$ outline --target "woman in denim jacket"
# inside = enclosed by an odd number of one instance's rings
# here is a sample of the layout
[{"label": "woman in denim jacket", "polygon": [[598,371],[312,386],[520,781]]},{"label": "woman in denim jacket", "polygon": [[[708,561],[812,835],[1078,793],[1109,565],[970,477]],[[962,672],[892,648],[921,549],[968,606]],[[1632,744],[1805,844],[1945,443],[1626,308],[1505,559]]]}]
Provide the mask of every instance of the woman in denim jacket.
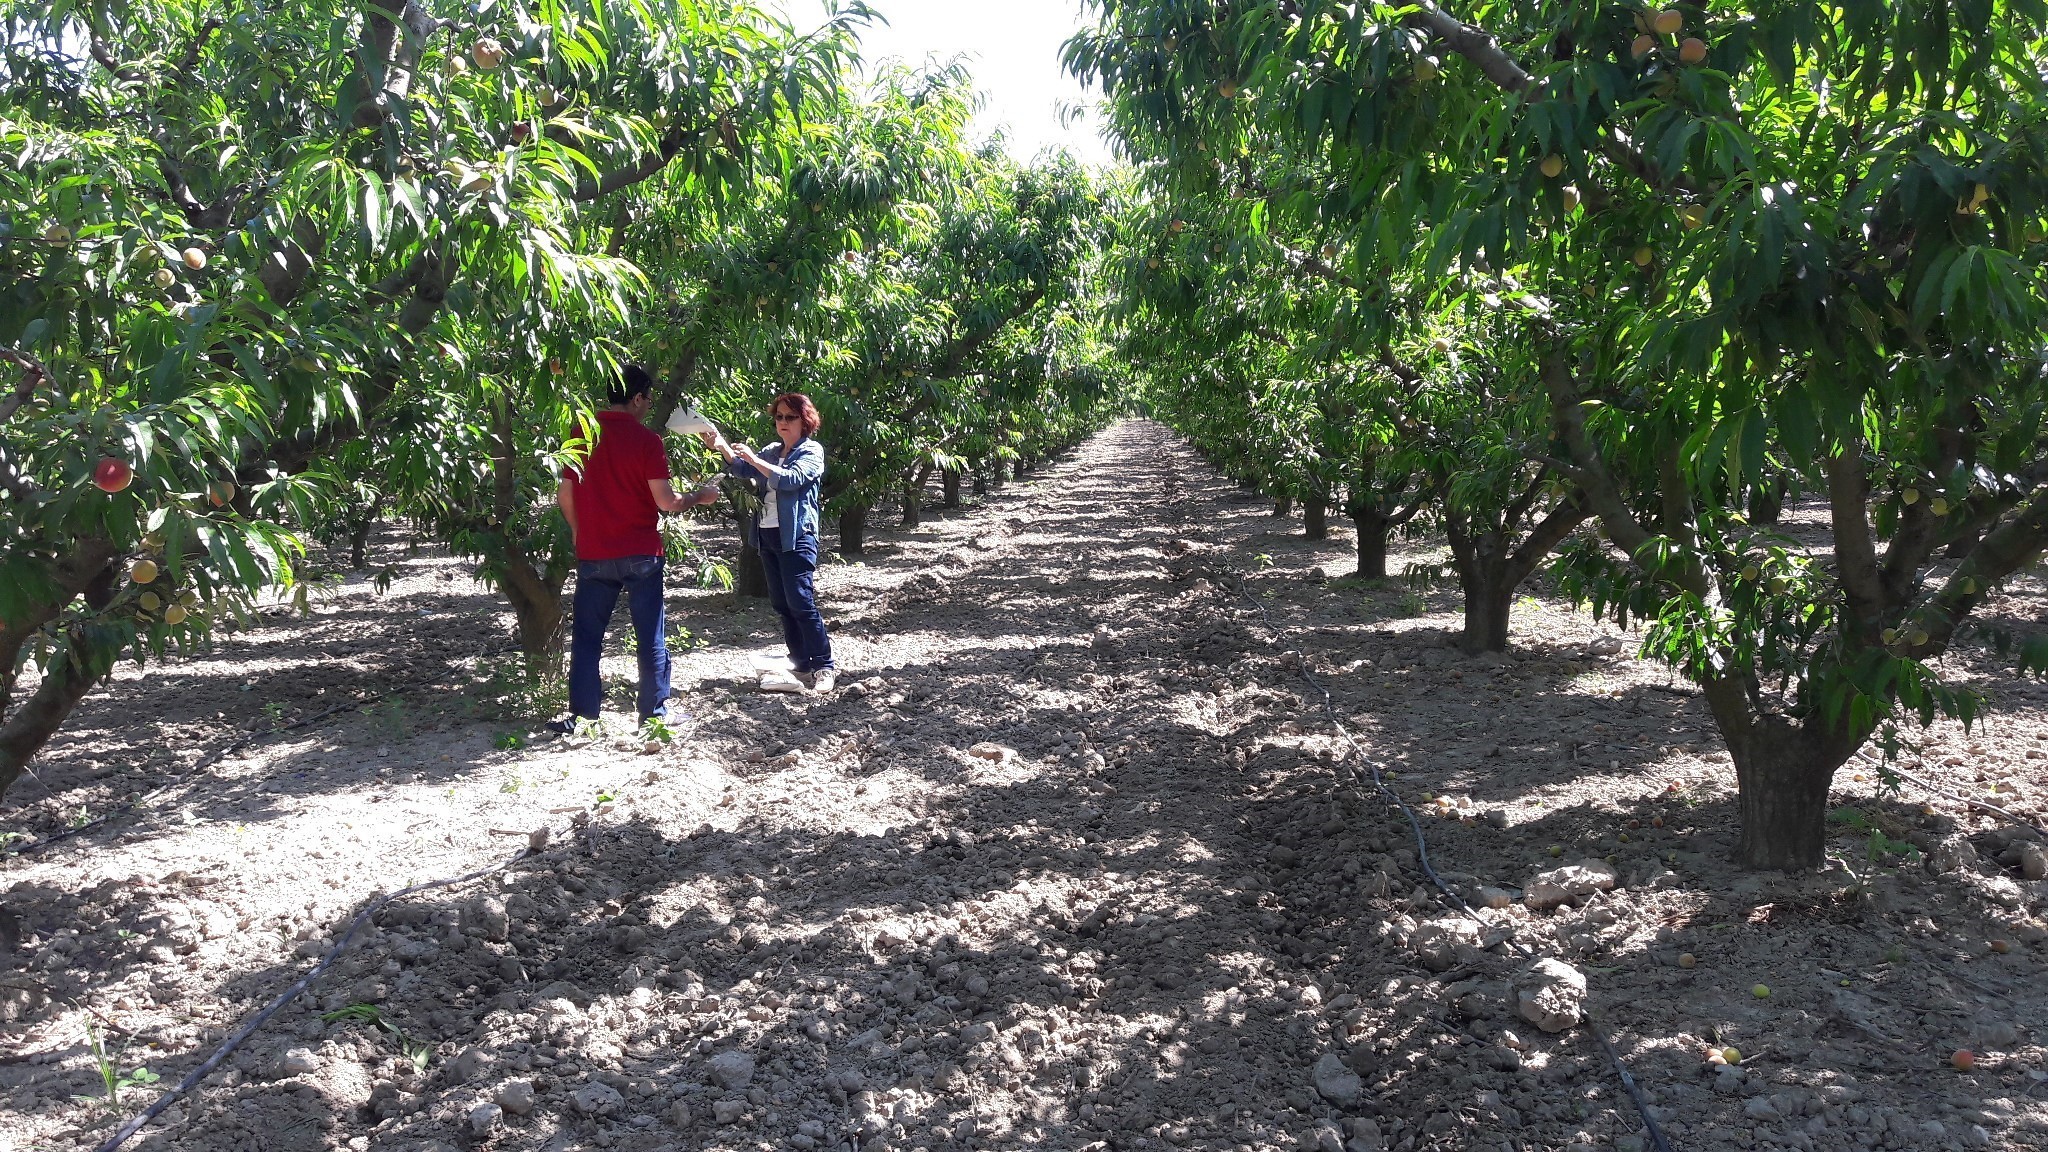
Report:
[{"label": "woman in denim jacket", "polygon": [[[777,396],[771,408],[778,440],[756,452],[743,445],[733,447],[718,432],[702,432],[699,437],[726,459],[728,471],[750,482],[761,501],[755,531],[756,546],[764,566],[772,605],[783,622],[786,643],[794,671],[818,693],[828,693],[834,688],[835,670],[829,639],[815,600],[813,580],[819,554],[820,490],[825,467],[824,447],[812,438],[820,426],[819,414],[808,396],[796,392]],[[761,684],[767,690],[796,691],[802,686],[798,679],[767,676]]]}]

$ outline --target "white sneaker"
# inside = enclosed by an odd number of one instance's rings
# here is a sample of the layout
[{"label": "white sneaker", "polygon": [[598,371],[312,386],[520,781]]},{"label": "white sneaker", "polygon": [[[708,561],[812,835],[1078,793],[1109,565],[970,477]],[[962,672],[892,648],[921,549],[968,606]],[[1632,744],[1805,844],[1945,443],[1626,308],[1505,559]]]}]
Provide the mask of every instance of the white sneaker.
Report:
[{"label": "white sneaker", "polygon": [[800,693],[804,691],[804,685],[790,672],[778,669],[771,669],[763,672],[759,679],[760,690],[773,693]]},{"label": "white sneaker", "polygon": [[812,691],[817,694],[829,694],[834,690],[836,683],[836,671],[830,668],[817,671],[813,676]]}]

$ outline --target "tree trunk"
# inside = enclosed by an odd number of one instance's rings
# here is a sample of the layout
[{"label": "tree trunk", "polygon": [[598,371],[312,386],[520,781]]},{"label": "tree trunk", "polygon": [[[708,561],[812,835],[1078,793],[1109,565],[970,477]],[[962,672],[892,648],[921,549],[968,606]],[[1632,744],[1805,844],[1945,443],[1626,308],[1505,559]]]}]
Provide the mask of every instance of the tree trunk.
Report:
[{"label": "tree trunk", "polygon": [[1325,540],[1328,534],[1327,519],[1327,502],[1324,498],[1311,497],[1304,500],[1305,538],[1311,540]]},{"label": "tree trunk", "polygon": [[1459,646],[1468,656],[1483,652],[1504,652],[1508,646],[1510,613],[1514,586],[1506,580],[1504,572],[1483,573],[1477,582],[1467,582],[1461,574],[1464,596],[1464,615],[1465,629]]},{"label": "tree trunk", "polygon": [[1293,498],[1291,493],[1282,493],[1275,495],[1272,515],[1276,517],[1287,518],[1291,517],[1293,510]]},{"label": "tree trunk", "polygon": [[1748,516],[1752,523],[1774,525],[1780,522],[1787,491],[1787,483],[1783,473],[1775,473],[1750,490],[1747,503]]},{"label": "tree trunk", "polygon": [[1390,519],[1375,508],[1360,508],[1351,514],[1355,529],[1358,565],[1356,574],[1359,578],[1379,580],[1385,578],[1391,525]]},{"label": "tree trunk", "polygon": [[973,479],[973,492],[978,497],[986,496],[989,489],[989,479],[987,471],[983,468],[977,467],[974,472]]},{"label": "tree trunk", "polygon": [[1833,775],[1869,733],[1846,730],[1830,732],[1814,727],[1815,721],[1796,722],[1781,716],[1756,714],[1743,687],[1730,678],[1704,685],[1708,703],[1733,760],[1737,778],[1741,834],[1737,849],[1737,862],[1746,869],[1794,871],[1818,868],[1825,863],[1828,796]]},{"label": "tree trunk", "polygon": [[759,552],[749,536],[742,544],[734,566],[734,592],[742,598],[765,599],[769,596],[766,572]]},{"label": "tree trunk", "polygon": [[943,508],[950,511],[958,510],[962,507],[961,476],[958,469],[948,469],[943,476]]},{"label": "tree trunk", "polygon": [[0,725],[0,796],[2,796],[87,694],[110,673],[119,653],[116,649],[95,647],[82,629],[73,629],[68,639],[68,650],[54,660],[34,694],[8,712],[4,725]]},{"label": "tree trunk", "polygon": [[1020,458],[1015,462],[1014,466],[1013,479],[1021,481],[1025,478],[1027,467],[1026,462]]},{"label": "tree trunk", "polygon": [[1500,532],[1491,530],[1473,531],[1457,516],[1446,519],[1446,531],[1463,595],[1465,628],[1458,645],[1468,656],[1484,652],[1503,652],[1507,649],[1509,610],[1517,581],[1511,573],[1512,557]]},{"label": "tree trunk", "polygon": [[564,634],[564,603],[562,586],[537,573],[515,547],[502,566],[501,585],[514,610],[518,642],[530,672],[538,673],[559,662]]},{"label": "tree trunk", "polygon": [[920,467],[914,479],[906,485],[903,496],[902,527],[908,531],[921,527],[922,496],[933,468],[929,462]]},{"label": "tree trunk", "polygon": [[869,509],[863,505],[849,505],[839,517],[838,530],[841,553],[847,555],[859,554],[864,551],[864,535]]},{"label": "tree trunk", "polygon": [[377,521],[374,515],[360,521],[351,527],[350,538],[350,559],[351,569],[355,571],[363,571],[367,569],[367,547],[369,536]]}]

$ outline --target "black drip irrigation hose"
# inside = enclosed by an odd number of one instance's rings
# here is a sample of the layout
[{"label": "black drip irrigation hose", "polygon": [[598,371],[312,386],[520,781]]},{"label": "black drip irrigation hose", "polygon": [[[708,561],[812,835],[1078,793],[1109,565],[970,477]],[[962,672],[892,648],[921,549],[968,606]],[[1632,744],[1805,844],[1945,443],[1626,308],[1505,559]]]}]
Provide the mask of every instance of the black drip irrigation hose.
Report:
[{"label": "black drip irrigation hose", "polygon": [[[1292,645],[1286,650],[1295,660],[1297,675],[1320,695],[1326,719],[1370,773],[1367,777],[1347,759],[1338,762],[1356,784],[1368,785],[1401,811],[1412,831],[1421,870],[1434,887],[1467,916],[1484,927],[1491,927],[1466,901],[1441,878],[1432,865],[1427,840],[1418,816],[1396,791],[1386,785],[1379,766],[1339,719],[1330,689],[1309,671],[1307,655]],[[1599,1024],[1587,1013],[1582,1021],[1610,1063],[1642,1121],[1655,1152],[1672,1152],[1671,1147],[1641,1094],[1637,1082]],[[1264,628],[1277,639],[1286,642],[1288,634],[1274,623],[1263,601],[1251,593],[1248,580],[1242,572],[1236,573],[1237,593],[1259,611]],[[1515,938],[1511,930],[1502,941],[1524,959],[1535,959],[1539,954]]]},{"label": "black drip irrigation hose", "polygon": [[346,949],[356,932],[367,919],[398,898],[425,891],[469,883],[504,870],[538,852],[545,843],[546,836],[536,832],[535,842],[515,855],[492,866],[458,877],[420,883],[375,899],[354,917],[345,933],[314,966],[222,1043],[208,1058],[149,1107],[126,1124],[97,1148],[97,1152],[113,1152],[178,1100],[186,1096],[277,1013],[304,992],[326,971],[339,954]]}]

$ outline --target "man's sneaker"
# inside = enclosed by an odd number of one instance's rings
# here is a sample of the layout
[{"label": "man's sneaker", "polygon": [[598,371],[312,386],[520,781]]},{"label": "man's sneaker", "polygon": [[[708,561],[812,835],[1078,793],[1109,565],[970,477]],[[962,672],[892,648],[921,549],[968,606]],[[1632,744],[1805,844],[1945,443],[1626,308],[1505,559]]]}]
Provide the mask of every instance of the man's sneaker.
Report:
[{"label": "man's sneaker", "polygon": [[803,683],[791,672],[778,669],[771,669],[763,672],[759,679],[759,686],[762,691],[776,693],[800,693],[805,690]]},{"label": "man's sneaker", "polygon": [[836,670],[831,668],[817,670],[813,675],[812,691],[818,694],[829,694],[834,690],[836,683]]}]

